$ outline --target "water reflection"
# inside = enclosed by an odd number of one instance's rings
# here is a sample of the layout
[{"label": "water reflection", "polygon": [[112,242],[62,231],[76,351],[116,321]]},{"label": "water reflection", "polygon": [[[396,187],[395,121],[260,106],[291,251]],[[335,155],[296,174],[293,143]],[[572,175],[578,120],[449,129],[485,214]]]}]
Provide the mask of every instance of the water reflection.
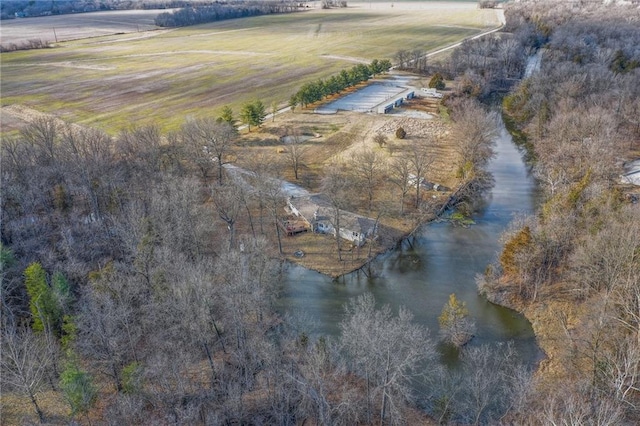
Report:
[{"label": "water reflection", "polygon": [[[512,142],[504,127],[496,142],[496,155],[489,168],[496,181],[483,209],[474,218],[476,225],[466,228],[443,222],[424,225],[411,241],[404,242],[400,248],[378,259],[375,266],[380,271],[374,279],[362,273],[354,273],[335,280],[294,265],[290,266],[279,305],[280,310],[294,315],[303,314],[316,322],[313,333],[337,335],[343,314],[343,305],[349,298],[371,291],[380,305],[388,304],[395,308],[404,305],[414,313],[416,321],[426,325],[434,336],[438,333],[437,318],[451,293],[456,293],[458,299],[464,301],[476,323],[476,335],[469,345],[512,341],[522,358],[531,363],[536,362],[540,356],[531,326],[525,318],[513,311],[490,303],[476,292],[475,276],[483,272],[487,265],[495,259],[500,249],[500,236],[515,214],[532,213],[536,199],[536,189],[527,167],[523,162],[521,154]],[[441,345],[440,354],[445,365],[455,364],[457,351]]]}]

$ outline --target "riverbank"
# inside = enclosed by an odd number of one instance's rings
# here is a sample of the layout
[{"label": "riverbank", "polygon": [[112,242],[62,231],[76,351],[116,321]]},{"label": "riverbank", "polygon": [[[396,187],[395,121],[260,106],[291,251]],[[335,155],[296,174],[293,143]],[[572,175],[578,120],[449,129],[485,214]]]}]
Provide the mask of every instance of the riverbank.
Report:
[{"label": "riverbank", "polygon": [[[301,320],[311,334],[335,336],[340,332],[339,324],[344,314],[343,306],[351,299],[365,293],[372,293],[380,306],[388,304],[394,311],[402,307],[413,313],[416,322],[436,333],[439,328],[438,316],[452,293],[467,306],[470,318],[476,323],[475,338],[468,344],[470,349],[476,349],[483,346],[511,342],[519,360],[531,369],[536,368],[543,355],[536,343],[534,332],[526,318],[515,311],[489,302],[484,296],[478,294],[475,278],[485,270],[486,266],[494,261],[502,246],[500,237],[516,214],[533,212],[536,185],[522,160],[521,152],[514,146],[508,133],[502,129],[496,139],[495,154],[486,168],[494,177],[494,186],[485,193],[484,202],[472,217],[476,224],[472,226],[456,226],[449,221],[431,221],[428,225],[419,227],[398,247],[379,256],[371,265],[372,271],[364,270],[342,276],[337,280],[296,265],[286,268],[282,291],[278,299],[278,310]],[[442,367],[453,368],[461,361],[457,352],[442,351],[438,362]]]},{"label": "riverbank", "polygon": [[336,279],[344,275],[366,268],[369,264],[390,251],[397,249],[405,239],[411,237],[418,228],[438,219],[444,212],[455,191],[450,195],[446,195],[447,201],[432,204],[429,212],[398,217],[386,218],[380,222],[384,227],[374,240],[367,241],[362,247],[355,246],[346,240],[341,240],[341,251],[339,259],[335,236],[331,235],[312,233],[305,233],[283,239],[283,256],[287,262],[293,263]]}]

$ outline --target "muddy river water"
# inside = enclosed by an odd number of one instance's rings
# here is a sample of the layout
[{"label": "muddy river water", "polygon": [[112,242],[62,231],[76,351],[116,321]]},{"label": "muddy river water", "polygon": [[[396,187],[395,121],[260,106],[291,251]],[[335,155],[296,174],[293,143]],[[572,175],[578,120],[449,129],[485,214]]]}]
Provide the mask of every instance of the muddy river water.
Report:
[{"label": "muddy river water", "polygon": [[[278,310],[301,319],[310,333],[337,336],[343,315],[343,305],[351,298],[370,291],[375,297],[378,304],[389,304],[397,313],[397,307],[403,305],[414,313],[416,321],[428,327],[433,337],[437,337],[438,329],[437,319],[451,292],[465,302],[476,325],[476,333],[469,345],[478,345],[512,341],[521,359],[531,365],[541,358],[530,323],[521,315],[509,309],[491,303],[477,293],[475,276],[482,273],[488,264],[495,260],[501,248],[500,236],[515,215],[531,213],[535,207],[537,190],[534,180],[506,129],[502,126],[495,147],[496,155],[488,167],[495,180],[493,188],[486,196],[486,204],[473,218],[476,224],[466,228],[443,222],[424,225],[410,241],[405,241],[400,248],[378,258],[375,264],[376,274],[372,279],[362,272],[350,274],[336,280],[295,265],[289,267],[282,294],[278,302]],[[441,362],[454,366],[456,354],[441,347]]]}]

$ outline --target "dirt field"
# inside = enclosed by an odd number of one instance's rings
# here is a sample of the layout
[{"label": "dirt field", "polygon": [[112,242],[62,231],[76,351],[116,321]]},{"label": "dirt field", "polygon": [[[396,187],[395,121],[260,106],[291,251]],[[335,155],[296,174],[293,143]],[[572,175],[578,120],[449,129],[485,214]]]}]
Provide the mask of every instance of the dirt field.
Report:
[{"label": "dirt field", "polygon": [[123,33],[131,33],[146,32],[159,29],[154,22],[155,16],[168,10],[133,10],[111,11],[71,14],[51,16],[23,18],[8,20],[3,20],[0,30],[1,45],[6,46],[13,44],[19,44],[32,40],[40,40],[51,43]]},{"label": "dirt field", "polygon": [[[56,48],[1,54],[1,105],[22,105],[53,114],[67,121],[98,127],[113,134],[133,124],[159,123],[164,130],[177,129],[188,116],[219,115],[222,105],[229,105],[237,112],[244,103],[260,98],[267,106],[274,102],[285,106],[290,96],[305,82],[327,77],[358,62],[367,62],[375,58],[392,58],[398,49],[419,49],[430,51],[453,43],[497,24],[495,11],[477,9],[475,3],[408,2],[404,3],[358,3],[345,9],[318,10],[286,15],[275,15],[233,20],[185,28],[106,36],[59,43]],[[39,28],[43,35],[52,32],[53,22],[45,19],[68,19],[64,17],[46,17]],[[15,32],[36,18],[9,21]],[[2,132],[14,130],[12,123],[3,119]],[[65,16],[89,18],[104,15],[82,14]],[[8,29],[3,22],[3,40]]]}]

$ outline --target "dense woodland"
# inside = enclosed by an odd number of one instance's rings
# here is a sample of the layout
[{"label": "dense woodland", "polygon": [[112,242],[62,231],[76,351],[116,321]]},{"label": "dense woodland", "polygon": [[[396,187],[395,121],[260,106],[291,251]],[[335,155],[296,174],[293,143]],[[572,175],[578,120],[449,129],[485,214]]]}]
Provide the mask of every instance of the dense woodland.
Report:
[{"label": "dense woodland", "polygon": [[291,13],[299,10],[299,2],[289,1],[227,1],[218,3],[218,2],[191,7],[183,7],[178,10],[159,14],[155,19],[155,25],[162,27],[176,27],[187,26],[229,19],[239,18],[276,13]]},{"label": "dense woodland", "polygon": [[[136,0],[65,0],[43,1],[21,0],[11,0],[0,3],[0,19],[14,19],[17,17],[29,17],[53,15],[110,10],[155,9],[192,8],[196,7],[209,6],[213,4],[227,4],[232,2],[212,0],[146,0],[142,1]],[[272,3],[280,3],[277,0]]]},{"label": "dense woodland", "polygon": [[640,208],[631,202],[639,189],[619,186],[618,182],[624,160],[637,157],[640,152],[640,15],[638,8],[594,5],[522,3],[509,6],[506,12],[508,36],[501,40],[485,40],[476,42],[497,55],[474,55],[474,49],[467,45],[455,53],[453,67],[468,67],[466,75],[474,92],[481,94],[501,86],[510,76],[510,66],[522,60],[509,46],[523,45],[526,55],[538,53],[541,57],[541,69],[516,85],[502,103],[505,116],[514,127],[514,135],[529,151],[534,173],[544,190],[544,197],[537,216],[518,219],[504,237],[505,247],[499,259],[479,281],[482,290],[494,300],[524,309],[534,321],[543,324],[537,331],[549,332],[556,341],[542,340],[543,347],[552,358],[543,367],[535,403],[518,415],[530,422],[538,409],[549,420],[557,419],[569,424],[637,424],[640,412]]},{"label": "dense woodland", "polygon": [[[371,296],[362,296],[348,304],[338,339],[313,335],[304,321],[278,316],[274,311],[284,267],[264,228],[276,229],[284,196],[266,177],[279,174],[273,164],[255,165],[256,181],[264,183],[256,194],[236,185],[222,167],[239,153],[232,110],[217,119],[189,120],[175,133],[163,134],[155,127],[128,128],[115,137],[48,118],[37,119],[16,137],[2,139],[2,391],[28,399],[36,420],[58,423],[74,420],[102,424],[192,423],[213,424],[432,424],[636,424],[640,416],[640,213],[616,183],[622,161],[639,150],[640,12],[629,7],[593,5],[576,8],[563,4],[527,1],[508,5],[505,31],[492,37],[465,42],[447,63],[430,65],[447,77],[458,77],[460,93],[448,100],[460,157],[460,175],[468,182],[479,176],[491,155],[492,117],[477,101],[511,89],[504,99],[505,118],[530,154],[533,169],[544,188],[545,198],[537,216],[518,219],[505,236],[505,251],[478,284],[491,299],[523,309],[563,302],[563,314],[549,313],[558,324],[553,366],[535,375],[518,361],[512,347],[461,348],[459,369],[437,368],[435,347],[440,337],[455,342],[472,328],[454,297],[442,312],[440,336],[413,322],[411,312],[378,307]],[[409,173],[429,163],[418,149],[398,164],[399,187],[407,194]],[[346,190],[344,170],[328,169],[323,186],[338,203]],[[54,418],[43,408],[42,394],[54,392],[68,402],[68,418]],[[542,53],[542,70],[523,80],[527,57]],[[264,110],[257,101],[246,111]],[[363,182],[372,174],[363,169]]]}]

